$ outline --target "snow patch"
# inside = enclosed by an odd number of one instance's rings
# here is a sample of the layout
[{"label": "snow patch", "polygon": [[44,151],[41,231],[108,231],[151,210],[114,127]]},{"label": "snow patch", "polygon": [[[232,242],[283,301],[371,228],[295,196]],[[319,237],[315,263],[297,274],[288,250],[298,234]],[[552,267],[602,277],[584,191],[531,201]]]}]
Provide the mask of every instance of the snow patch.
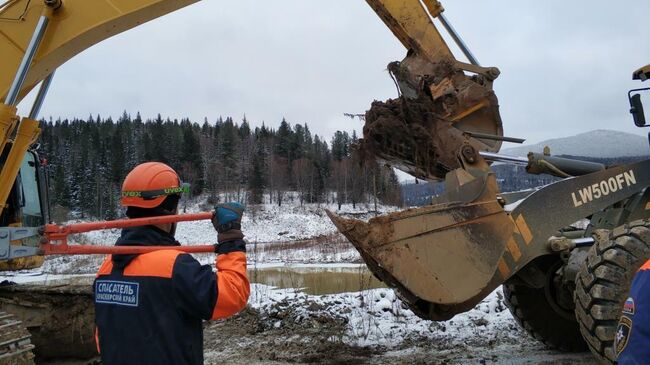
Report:
[{"label": "snow patch", "polygon": [[348,344],[362,346],[380,346],[391,348],[402,346],[404,342],[426,340],[447,342],[451,339],[459,343],[480,338],[486,341],[496,339],[517,342],[527,335],[517,327],[506,307],[500,289],[495,290],[472,310],[458,315],[446,322],[437,322],[421,319],[405,306],[392,289],[375,289],[358,292],[315,296],[306,294],[294,289],[279,289],[260,284],[252,284],[249,304],[263,314],[269,315],[285,308],[287,303],[300,314],[296,318],[305,318],[315,314],[325,314],[329,316],[342,318],[346,324],[346,332],[343,339]]}]

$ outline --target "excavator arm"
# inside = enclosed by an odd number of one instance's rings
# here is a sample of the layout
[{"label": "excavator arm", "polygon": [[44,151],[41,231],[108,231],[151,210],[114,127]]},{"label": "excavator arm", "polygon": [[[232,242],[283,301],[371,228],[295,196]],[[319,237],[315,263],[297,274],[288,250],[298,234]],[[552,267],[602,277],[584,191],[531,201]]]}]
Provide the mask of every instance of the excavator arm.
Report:
[{"label": "excavator arm", "polygon": [[17,91],[17,103],[41,81],[67,61],[84,50],[108,38],[166,14],[197,2],[197,0],[50,0],[10,0],[0,7],[0,52],[3,60],[0,75],[0,97],[5,100],[33,36],[43,18],[47,18],[41,41],[30,65],[23,84]]},{"label": "excavator arm", "polygon": [[[417,1],[371,0],[366,0],[369,5],[399,40],[406,49],[415,53],[431,62],[438,62],[446,60],[454,63],[456,67],[471,72],[484,75],[492,80],[499,76],[499,70],[493,67],[485,68],[480,66],[478,61],[468,48],[443,14],[444,9],[438,0],[425,0],[421,3]],[[471,63],[462,62],[456,59],[440,33],[433,23],[433,18],[438,18],[449,34]]]}]

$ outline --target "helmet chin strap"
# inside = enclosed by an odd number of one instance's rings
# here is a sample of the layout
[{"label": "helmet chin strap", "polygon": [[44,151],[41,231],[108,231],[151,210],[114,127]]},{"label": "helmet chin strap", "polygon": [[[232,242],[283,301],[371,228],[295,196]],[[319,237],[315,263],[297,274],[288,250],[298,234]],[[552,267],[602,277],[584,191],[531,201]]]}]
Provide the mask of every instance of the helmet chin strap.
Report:
[{"label": "helmet chin strap", "polygon": [[[175,223],[172,223],[171,228],[169,232],[172,237],[175,237],[175,235],[177,227],[177,222],[173,222]],[[178,206],[180,198],[180,196],[178,196],[178,198],[175,202],[175,206],[173,210],[173,211],[168,212],[171,214],[178,214]]]}]

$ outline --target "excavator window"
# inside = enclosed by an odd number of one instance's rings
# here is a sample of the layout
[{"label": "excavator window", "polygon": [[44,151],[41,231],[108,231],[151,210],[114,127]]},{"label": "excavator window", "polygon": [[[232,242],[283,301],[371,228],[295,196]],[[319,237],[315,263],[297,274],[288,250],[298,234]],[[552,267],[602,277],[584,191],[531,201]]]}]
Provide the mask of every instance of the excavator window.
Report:
[{"label": "excavator window", "polygon": [[[45,224],[47,220],[47,207],[44,207],[43,202],[45,189],[43,185],[45,181],[41,172],[39,159],[37,154],[30,150],[25,156],[16,179],[13,187],[7,200],[7,205],[0,218],[0,226],[22,226],[37,227]],[[0,166],[2,166],[6,158],[6,151],[0,157]]]},{"label": "excavator window", "polygon": [[39,162],[34,153],[27,153],[22,163],[20,170],[20,203],[22,210],[23,226],[39,226],[44,224],[43,210],[41,204],[37,165]]}]

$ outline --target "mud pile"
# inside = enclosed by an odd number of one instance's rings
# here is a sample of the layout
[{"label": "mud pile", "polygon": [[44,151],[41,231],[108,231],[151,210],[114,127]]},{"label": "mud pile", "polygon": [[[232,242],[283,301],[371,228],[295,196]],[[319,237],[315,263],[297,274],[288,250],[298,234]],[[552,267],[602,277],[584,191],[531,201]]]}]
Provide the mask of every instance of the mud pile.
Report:
[{"label": "mud pile", "polygon": [[433,133],[436,124],[440,122],[431,104],[425,99],[409,100],[404,98],[373,102],[370,110],[366,112],[366,121],[363,131],[364,138],[359,145],[365,156],[376,157],[391,165],[407,172],[412,172],[421,178],[444,176],[453,167],[445,165],[440,159],[440,150]]},{"label": "mud pile", "polygon": [[383,101],[374,101],[365,116],[364,137],[359,146],[363,156],[367,158],[376,158],[419,178],[430,180],[443,179],[446,173],[459,167],[458,154],[463,144],[469,143],[477,150],[495,152],[499,150],[501,143],[497,141],[475,139],[465,132],[474,132],[502,136],[502,125],[498,110],[498,101],[489,82],[478,76],[468,76],[449,63],[430,64],[419,61],[407,60],[391,63],[388,67],[401,92],[400,98]]},{"label": "mud pile", "polygon": [[[249,307],[234,317],[226,320],[206,322],[204,328],[204,342],[205,364],[214,364],[226,362],[234,364],[271,363],[285,364],[290,363],[344,364],[362,363],[376,352],[376,349],[347,345],[340,338],[345,332],[345,322],[342,317],[332,316],[322,312],[322,308],[313,307],[307,310],[307,316],[292,303],[287,302],[276,303],[266,314]],[[305,306],[309,307],[310,303],[300,303]],[[317,302],[310,305],[318,306]]]}]

